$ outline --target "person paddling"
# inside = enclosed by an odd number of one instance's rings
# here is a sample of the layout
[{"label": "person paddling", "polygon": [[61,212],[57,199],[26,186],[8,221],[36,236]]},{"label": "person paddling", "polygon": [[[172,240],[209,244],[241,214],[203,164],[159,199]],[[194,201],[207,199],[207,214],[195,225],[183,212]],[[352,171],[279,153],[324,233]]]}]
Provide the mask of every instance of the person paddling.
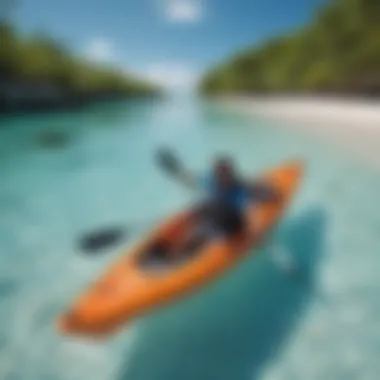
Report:
[{"label": "person paddling", "polygon": [[[257,202],[268,201],[276,201],[278,197],[275,190],[262,181],[248,182],[244,180],[236,168],[234,160],[228,156],[222,156],[216,159],[206,175],[197,175],[184,168],[180,161],[170,150],[161,148],[156,151],[156,163],[165,171],[178,181],[188,187],[193,191],[202,191],[203,201],[193,209],[190,216],[193,220],[193,226],[177,245],[179,250],[196,246],[212,237],[229,238],[243,232],[254,234],[259,234],[258,228],[246,219],[248,205],[253,205]],[[120,241],[126,233],[125,227],[111,226],[104,229],[97,230],[83,236],[79,242],[80,248],[87,253],[96,253]],[[154,250],[161,253],[167,255],[167,243],[158,243]]]},{"label": "person paddling", "polygon": [[190,230],[188,235],[176,246],[178,251],[190,249],[211,236],[227,239],[242,233],[259,234],[257,228],[247,221],[248,206],[254,206],[255,202],[272,202],[278,200],[278,195],[275,189],[261,181],[251,182],[244,180],[236,168],[234,160],[228,156],[220,156],[215,160],[209,173],[200,176],[192,173],[180,165],[171,153],[163,150],[160,158],[163,165],[169,170],[173,177],[191,189],[202,191],[203,201],[191,212],[195,228]]}]

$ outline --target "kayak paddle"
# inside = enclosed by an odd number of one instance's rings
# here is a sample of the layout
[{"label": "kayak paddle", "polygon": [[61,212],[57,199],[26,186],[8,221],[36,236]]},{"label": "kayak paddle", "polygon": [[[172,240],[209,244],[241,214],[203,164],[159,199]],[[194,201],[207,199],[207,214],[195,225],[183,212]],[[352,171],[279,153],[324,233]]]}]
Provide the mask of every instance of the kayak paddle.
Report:
[{"label": "kayak paddle", "polygon": [[157,151],[156,156],[156,162],[161,168],[162,169],[169,173],[173,175],[175,175],[181,171],[183,166],[182,165],[179,159],[175,156],[173,152],[167,148],[162,148]]},{"label": "kayak paddle", "polygon": [[[123,238],[125,238],[130,229],[119,226],[113,226],[93,231],[86,234],[80,238],[78,244],[81,250],[87,253],[97,253],[102,250],[118,244]],[[169,148],[159,148],[155,155],[155,162],[159,167],[170,174],[174,175],[180,171],[182,167],[182,165],[180,161]],[[146,223],[146,225],[150,225],[150,223]]]},{"label": "kayak paddle", "polygon": [[123,228],[115,226],[104,229],[93,231],[80,238],[78,244],[81,250],[87,252],[97,252],[110,246],[116,244],[125,236],[126,232]]}]

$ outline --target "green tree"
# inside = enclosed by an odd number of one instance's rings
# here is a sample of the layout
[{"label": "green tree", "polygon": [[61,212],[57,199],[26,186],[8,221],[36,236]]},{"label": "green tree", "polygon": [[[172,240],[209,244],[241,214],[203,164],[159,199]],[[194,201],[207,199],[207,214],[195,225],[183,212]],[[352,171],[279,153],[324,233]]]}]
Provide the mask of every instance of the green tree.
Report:
[{"label": "green tree", "polygon": [[261,45],[239,54],[222,65],[206,74],[200,88],[204,93],[239,92],[321,91],[380,92],[380,2],[376,0],[333,0],[318,11],[307,27],[285,37],[272,39]]},{"label": "green tree", "polygon": [[103,67],[79,58],[70,53],[67,48],[41,33],[27,38],[20,37],[9,24],[3,21],[0,25],[0,78],[2,82],[32,83],[36,86],[41,85],[51,85],[59,89],[68,96],[78,96],[91,98],[93,96],[103,95],[128,96],[143,96],[154,95],[158,93],[158,88],[152,84],[125,74],[115,68]]}]

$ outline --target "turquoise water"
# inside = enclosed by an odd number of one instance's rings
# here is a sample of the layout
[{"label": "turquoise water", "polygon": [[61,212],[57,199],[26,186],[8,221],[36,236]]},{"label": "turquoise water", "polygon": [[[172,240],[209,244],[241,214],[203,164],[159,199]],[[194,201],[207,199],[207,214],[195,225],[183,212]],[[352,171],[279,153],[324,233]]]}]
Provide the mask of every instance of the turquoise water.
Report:
[{"label": "turquoise water", "polygon": [[[380,277],[377,272],[380,265],[380,175],[349,158],[346,154],[300,134],[290,133],[262,119],[252,120],[214,105],[186,98],[155,103],[143,101],[104,105],[73,113],[13,117],[0,120],[0,378],[9,380],[28,379],[74,380],[78,379],[155,380],[199,379],[242,380],[322,379],[327,380],[353,379],[370,380],[379,378],[380,326]],[[60,337],[54,329],[53,320],[86,284],[95,277],[130,244],[129,240],[102,255],[86,256],[76,246],[77,239],[82,233],[97,227],[119,224],[130,226],[130,239],[137,239],[148,225],[194,200],[194,196],[162,175],[155,167],[152,157],[155,148],[161,144],[172,145],[193,170],[203,170],[215,153],[224,152],[235,154],[243,172],[251,173],[298,156],[308,162],[308,172],[298,197],[266,246],[254,257],[248,257],[233,271],[201,292],[157,312],[131,325],[115,338],[102,344]],[[279,249],[290,253],[302,270],[303,278],[299,281],[288,276],[273,263],[272,257]],[[69,134],[67,145],[60,148],[40,147],[36,138],[41,132],[52,129]]]}]

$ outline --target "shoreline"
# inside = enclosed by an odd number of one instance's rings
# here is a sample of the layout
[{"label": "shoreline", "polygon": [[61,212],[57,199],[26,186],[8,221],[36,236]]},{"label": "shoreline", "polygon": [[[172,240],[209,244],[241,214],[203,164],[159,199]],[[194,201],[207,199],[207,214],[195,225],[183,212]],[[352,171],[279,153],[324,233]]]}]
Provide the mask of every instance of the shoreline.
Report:
[{"label": "shoreline", "polygon": [[225,107],[254,117],[258,117],[276,122],[280,122],[279,127],[298,131],[334,144],[361,161],[380,170],[380,100],[376,99],[367,100],[359,99],[349,99],[334,97],[302,96],[240,97],[219,97],[216,101]]},{"label": "shoreline", "polygon": [[148,100],[157,99],[159,95],[133,95],[113,94],[115,95],[101,96],[75,97],[70,98],[68,97],[64,97],[57,99],[49,98],[34,100],[36,99],[22,99],[21,101],[7,100],[0,98],[0,117],[24,114],[40,114],[54,113],[64,111],[79,111],[85,109],[90,106],[98,104],[105,104],[111,102],[134,100]]}]

